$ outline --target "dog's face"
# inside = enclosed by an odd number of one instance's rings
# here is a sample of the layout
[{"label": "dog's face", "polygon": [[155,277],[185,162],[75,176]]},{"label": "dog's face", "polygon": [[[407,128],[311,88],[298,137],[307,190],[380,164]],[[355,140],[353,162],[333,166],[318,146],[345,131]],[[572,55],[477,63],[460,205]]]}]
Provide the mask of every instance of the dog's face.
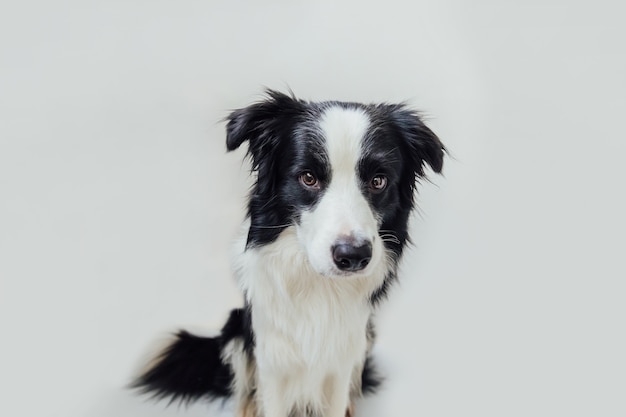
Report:
[{"label": "dog's face", "polygon": [[398,258],[407,239],[407,224],[413,201],[416,178],[423,176],[425,163],[439,173],[442,167],[444,147],[435,135],[422,123],[417,114],[400,105],[367,105],[333,102],[309,103],[270,90],[267,100],[234,112],[228,117],[227,148],[232,151],[247,140],[257,178],[250,197],[249,212],[251,223],[247,244],[250,248],[274,242],[285,228],[294,226],[299,240],[313,269],[326,277],[363,276],[384,262],[387,255]]}]

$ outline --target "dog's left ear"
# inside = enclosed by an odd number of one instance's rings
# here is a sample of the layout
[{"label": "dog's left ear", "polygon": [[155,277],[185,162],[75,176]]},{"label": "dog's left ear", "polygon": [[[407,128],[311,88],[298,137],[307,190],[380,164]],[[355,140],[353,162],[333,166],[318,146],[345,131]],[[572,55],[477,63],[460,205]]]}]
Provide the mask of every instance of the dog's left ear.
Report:
[{"label": "dog's left ear", "polygon": [[398,131],[408,146],[409,153],[415,174],[420,177],[424,175],[424,168],[425,164],[429,165],[435,173],[441,173],[443,168],[443,161],[446,151],[445,147],[435,133],[425,125],[417,112],[409,110],[402,106],[393,108],[391,112],[391,116]]}]

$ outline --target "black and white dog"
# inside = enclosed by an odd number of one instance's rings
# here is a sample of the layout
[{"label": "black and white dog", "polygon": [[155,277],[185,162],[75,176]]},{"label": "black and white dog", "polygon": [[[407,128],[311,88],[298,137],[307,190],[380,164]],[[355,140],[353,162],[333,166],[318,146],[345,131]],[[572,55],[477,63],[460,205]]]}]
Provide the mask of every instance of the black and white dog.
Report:
[{"label": "black and white dog", "polygon": [[189,401],[201,398],[234,397],[238,417],[352,416],[354,399],[378,385],[368,356],[374,339],[372,314],[396,277],[397,265],[408,240],[407,223],[413,207],[416,184],[428,164],[436,173],[441,173],[445,149],[440,141],[415,112],[403,105],[386,104],[368,105],[340,102],[309,102],[269,90],[265,100],[234,112],[227,118],[227,150],[234,150],[246,141],[256,179],[249,198],[248,214],[241,240],[236,244],[235,267],[238,283],[245,297],[245,307],[233,310],[219,337],[209,338],[195,336],[183,331],[136,382],[136,386],[157,396]]}]

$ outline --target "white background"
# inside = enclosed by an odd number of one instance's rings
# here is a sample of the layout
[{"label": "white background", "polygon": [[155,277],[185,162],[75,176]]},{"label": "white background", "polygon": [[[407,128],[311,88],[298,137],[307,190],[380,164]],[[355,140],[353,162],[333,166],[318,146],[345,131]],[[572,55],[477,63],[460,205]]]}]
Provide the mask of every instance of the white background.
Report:
[{"label": "white background", "polygon": [[244,213],[248,169],[241,151],[225,154],[223,116],[258,99],[264,86],[285,90],[290,86],[299,97],[315,100],[403,101],[426,112],[430,125],[452,151],[444,175],[420,187],[420,214],[413,220],[414,247],[405,254],[400,283],[379,313],[378,361],[387,380],[380,394],[358,403],[358,416],[626,416],[625,197],[626,30],[620,2],[527,1],[311,2],[287,1],[33,1],[2,2],[0,17],[0,415],[83,417],[196,416],[223,415],[204,403],[187,408],[146,401],[124,388],[150,352],[172,331],[181,327],[203,330],[220,327],[229,309],[241,303],[230,272],[228,252]]}]

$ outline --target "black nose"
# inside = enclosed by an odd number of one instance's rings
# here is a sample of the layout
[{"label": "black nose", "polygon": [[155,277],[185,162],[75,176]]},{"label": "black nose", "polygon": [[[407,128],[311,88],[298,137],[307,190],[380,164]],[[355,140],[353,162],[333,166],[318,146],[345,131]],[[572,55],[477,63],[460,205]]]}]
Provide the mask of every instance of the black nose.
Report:
[{"label": "black nose", "polygon": [[332,249],[333,260],[339,269],[345,271],[358,271],[364,269],[368,264],[371,259],[372,253],[372,247],[369,242],[360,246],[356,246],[346,243],[341,243],[333,246]]}]

